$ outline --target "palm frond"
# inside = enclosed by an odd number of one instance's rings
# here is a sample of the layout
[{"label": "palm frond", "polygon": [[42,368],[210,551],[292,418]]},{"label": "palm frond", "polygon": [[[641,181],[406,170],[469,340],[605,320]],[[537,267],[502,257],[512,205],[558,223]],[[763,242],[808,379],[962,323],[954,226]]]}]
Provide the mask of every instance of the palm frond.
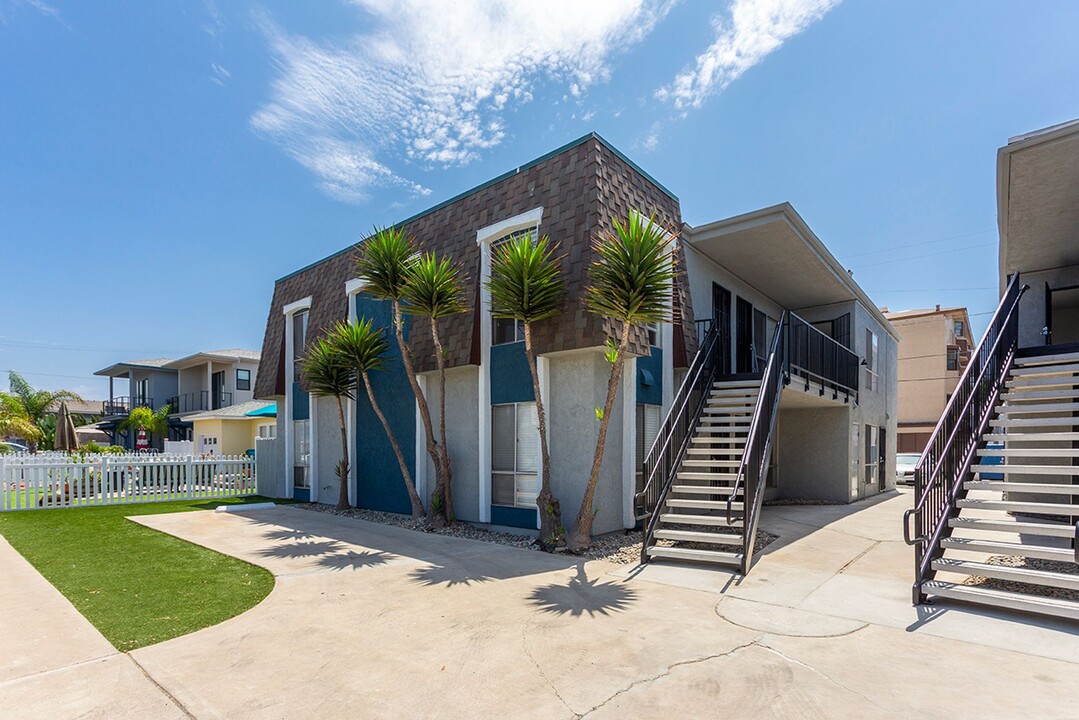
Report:
[{"label": "palm frond", "polygon": [[467,311],[468,307],[464,300],[464,294],[459,268],[447,258],[437,258],[432,252],[427,252],[409,264],[403,294],[410,313],[437,318],[461,313]]},{"label": "palm frond", "polygon": [[559,257],[555,257],[555,248],[550,245],[548,236],[542,236],[534,244],[530,234],[522,234],[511,238],[493,249],[491,260],[491,275],[485,286],[490,293],[492,316],[498,318],[511,318],[530,323],[554,316],[562,311],[565,288]]},{"label": "palm frond", "polygon": [[131,410],[127,418],[121,421],[121,427],[136,430],[141,428],[153,434],[164,435],[168,430],[168,414],[171,406],[166,405],[156,411],[144,406],[136,407]]},{"label": "palm frond", "polygon": [[334,325],[327,335],[327,339],[350,368],[361,373],[367,373],[379,370],[387,363],[386,353],[389,346],[383,329],[374,327],[372,319],[361,318],[354,323],[339,322]]},{"label": "palm frond", "polygon": [[590,283],[586,291],[586,306],[589,311],[602,316],[634,324],[669,321],[671,317],[672,294],[675,281],[674,236],[651,218],[644,219],[637,213],[631,213],[625,224],[615,220],[614,231],[602,234],[594,240],[593,247],[597,257],[589,271]]},{"label": "palm frond", "polygon": [[410,265],[414,263],[415,247],[411,238],[398,228],[391,228],[376,229],[373,234],[362,241],[357,247],[359,253],[356,268],[357,276],[365,282],[364,291],[379,299],[402,300]]},{"label": "palm frond", "polygon": [[330,396],[354,398],[355,378],[355,371],[330,335],[310,344],[301,362],[301,370],[303,378],[310,391],[319,396],[326,397]]}]

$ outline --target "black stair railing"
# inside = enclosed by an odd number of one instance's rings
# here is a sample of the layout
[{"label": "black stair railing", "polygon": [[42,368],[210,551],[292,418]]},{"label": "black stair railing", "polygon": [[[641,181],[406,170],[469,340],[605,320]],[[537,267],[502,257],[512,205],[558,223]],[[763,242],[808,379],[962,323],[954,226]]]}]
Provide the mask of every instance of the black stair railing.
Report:
[{"label": "black stair railing", "polygon": [[852,400],[857,404],[860,359],[857,354],[794,313],[788,313],[787,363],[789,375],[801,378],[805,383],[805,390],[809,389],[811,381],[820,385],[820,395],[829,394],[835,401],[842,397],[845,402]]},{"label": "black stair railing", "polygon": [[787,370],[788,364],[786,339],[788,335],[789,313],[785,312],[776,328],[761,383],[760,392],[753,413],[743,454],[727,504],[727,521],[730,526],[734,520],[733,503],[740,488],[743,494],[742,528],[743,542],[742,574],[747,574],[752,565],[757,527],[777,421],[782,390],[788,379]]},{"label": "black stair railing", "polygon": [[663,503],[690,444],[698,420],[707,402],[719,367],[720,344],[716,324],[697,321],[698,332],[703,333],[698,352],[671,404],[671,408],[659,430],[652,446],[647,453],[643,466],[644,482],[642,490],[636,494],[634,501],[636,520],[645,521],[642,563],[648,561],[647,550],[650,546]]},{"label": "black stair railing", "polygon": [[[913,602],[916,606],[926,600],[922,585],[930,579],[932,562],[944,553],[939,543],[949,532],[949,521],[958,514],[957,501],[964,494],[963,487],[978,449],[985,447],[983,436],[993,415],[1016,353],[1018,337],[1018,308],[1021,297],[1028,287],[1020,283],[1019,273],[1014,273],[986,332],[966,367],[915,469],[914,476],[915,498],[913,507],[905,512],[903,520],[904,540],[915,548],[915,577],[913,587]],[[911,532],[911,518],[915,523],[913,538]]]}]

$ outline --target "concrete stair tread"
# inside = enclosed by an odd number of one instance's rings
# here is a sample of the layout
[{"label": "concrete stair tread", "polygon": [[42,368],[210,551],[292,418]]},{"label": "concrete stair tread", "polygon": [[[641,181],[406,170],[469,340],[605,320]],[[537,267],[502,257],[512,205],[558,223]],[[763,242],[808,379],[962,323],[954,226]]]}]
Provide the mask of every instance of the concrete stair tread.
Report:
[{"label": "concrete stair tread", "polygon": [[1005,386],[1007,391],[1025,390],[1033,388],[1052,387],[1071,387],[1079,384],[1079,377],[1071,375],[1059,375],[1048,377],[1037,377],[1015,378],[1007,380]]},{"label": "concrete stair tread", "polygon": [[686,449],[687,455],[736,455],[741,456],[742,452],[742,448],[725,448],[691,447]]},{"label": "concrete stair tread", "polygon": [[738,473],[728,472],[716,472],[712,473],[706,472],[684,472],[680,471],[675,476],[677,480],[702,480],[706,481],[715,480],[729,480],[733,481],[736,477]]},{"label": "concrete stair tread", "polygon": [[982,500],[966,498],[958,500],[956,504],[959,508],[970,509],[993,510],[1033,514],[1079,516],[1079,505],[1007,500]]},{"label": "concrete stair tread", "polygon": [[978,518],[956,517],[949,520],[950,527],[963,530],[997,532],[1008,532],[1026,535],[1069,538],[1074,537],[1074,527],[1068,524],[1060,523],[1037,522],[999,518]]},{"label": "concrete stair tread", "polygon": [[691,460],[683,460],[682,467],[717,467],[721,466],[734,467],[738,467],[741,463],[741,459],[729,460],[695,459]]},{"label": "concrete stair tread", "polygon": [[1009,415],[1031,413],[1073,412],[1079,410],[1079,403],[1063,403],[1048,403],[1040,404],[1036,403],[1024,404],[1012,404],[1006,403],[1002,405],[998,406],[997,410],[1000,415]]},{"label": "concrete stair tread", "polygon": [[1062,458],[1079,457],[1079,447],[1043,448],[1031,447],[1033,448],[1019,448],[985,449],[978,450],[977,455],[985,457],[1058,457]]},{"label": "concrete stair tread", "polygon": [[660,528],[654,532],[655,538],[676,541],[710,543],[726,545],[742,545],[742,536],[728,533],[709,532]]},{"label": "concrete stair tread", "polygon": [[1011,432],[1007,433],[989,433],[982,436],[986,442],[1003,442],[1007,445],[1011,443],[1019,443],[1057,441],[1068,441],[1079,442],[1079,432]]},{"label": "concrete stair tread", "polygon": [[926,594],[957,600],[1011,609],[1074,619],[1079,619],[1079,602],[1055,598],[1042,597],[1026,594],[937,581],[929,581],[922,584],[922,589]]},{"label": "concrete stair tread", "polygon": [[1060,352],[1055,353],[1017,357],[1014,362],[1014,365],[1021,368],[1041,366],[1049,364],[1056,364],[1074,362],[1079,361],[1079,352]]},{"label": "concrete stair tread", "polygon": [[1045,586],[1079,590],[1079,574],[1062,573],[1023,567],[1014,567],[947,558],[941,558],[933,561],[934,570],[1013,581]]},{"label": "concrete stair tread", "polygon": [[982,463],[971,464],[971,472],[979,472],[1005,474],[1033,474],[1056,475],[1079,475],[1079,465],[1050,465],[1010,464],[998,465]]},{"label": "concrete stair tread", "polygon": [[1024,557],[1066,561],[1070,562],[1074,560],[1074,552],[1070,549],[1004,541],[950,537],[942,539],[941,546],[946,549],[976,552],[980,552]]},{"label": "concrete stair tread", "polygon": [[1027,390],[1017,391],[1013,390],[1002,394],[1000,399],[1006,403],[1054,399],[1073,399],[1079,397],[1079,391],[1071,388],[1053,390]]},{"label": "concrete stair tread", "polygon": [[736,566],[740,566],[743,557],[742,553],[738,553],[688,548],[651,546],[646,551],[649,557],[697,561]]},{"label": "concrete stair tread", "polygon": [[1079,417],[1068,417],[1058,418],[1033,418],[1005,419],[995,418],[989,423],[993,427],[1005,427],[1003,428],[1015,427],[1079,427]]},{"label": "concrete stair tread", "polygon": [[727,522],[726,516],[698,515],[675,513],[662,513],[659,518],[661,524],[667,524],[680,525],[684,524],[693,525],[705,525],[729,527],[742,527],[742,519],[739,517],[734,517],[730,523]]},{"label": "concrete stair tread", "polygon": [[996,480],[965,481],[964,486],[967,490],[987,490],[1039,494],[1054,494],[1079,495],[1079,485],[1052,483],[1038,483],[1012,482]]},{"label": "concrete stair tread", "polygon": [[1026,365],[1014,367],[1011,372],[1012,377],[1025,379],[1027,378],[1054,375],[1071,375],[1079,372],[1079,363],[1060,363],[1056,364],[1036,365]]},{"label": "concrete stair tread", "polygon": [[[665,505],[670,508],[704,509],[721,510],[725,511],[727,507],[727,501],[714,501],[694,499],[688,499],[668,498]],[[741,510],[743,502],[735,502],[731,504],[733,510]]]},{"label": "concrete stair tread", "polygon": [[[678,493],[702,495],[713,495],[730,496],[731,486],[704,486],[682,485],[672,485],[671,490],[672,493]],[[742,491],[739,489],[738,494],[740,495]]]}]

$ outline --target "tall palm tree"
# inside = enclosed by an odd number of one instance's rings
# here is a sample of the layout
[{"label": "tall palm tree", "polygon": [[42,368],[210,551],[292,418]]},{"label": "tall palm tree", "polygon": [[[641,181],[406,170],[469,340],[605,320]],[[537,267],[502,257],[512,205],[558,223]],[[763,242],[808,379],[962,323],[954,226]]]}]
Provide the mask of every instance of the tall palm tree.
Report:
[{"label": "tall palm tree", "polygon": [[[403,304],[406,300],[405,289],[411,265],[417,260],[413,240],[400,229],[392,228],[378,229],[359,245],[359,257],[356,265],[357,275],[365,284],[365,291],[377,298],[390,301],[392,305],[394,331],[407,377],[414,394],[425,433],[425,447],[436,473],[436,488],[445,487],[445,470],[433,429],[429,407],[425,396],[419,385],[412,358],[411,350],[404,338]],[[437,526],[442,516],[432,512],[432,518]]]},{"label": "tall palm tree", "polygon": [[342,447],[342,457],[338,464],[339,483],[339,495],[336,507],[340,510],[349,508],[348,487],[349,457],[348,452],[347,427],[345,419],[343,398],[354,399],[355,373],[353,368],[332,335],[318,340],[309,345],[301,362],[302,375],[310,391],[321,397],[334,397],[337,405]]},{"label": "tall palm tree", "polygon": [[574,550],[586,549],[590,544],[594,513],[593,502],[611,414],[621,379],[631,331],[640,324],[670,321],[672,294],[675,277],[674,235],[654,221],[654,217],[646,219],[632,211],[625,224],[615,220],[613,232],[609,231],[595,238],[593,245],[596,258],[589,272],[590,280],[585,299],[587,311],[609,319],[618,326],[618,343],[608,339],[607,359],[612,364],[604,409],[597,409],[600,426],[592,467],[569,547]]},{"label": "tall palm tree", "polygon": [[383,426],[395,454],[410,501],[412,517],[419,520],[425,515],[422,503],[413,483],[405,457],[388,422],[377,401],[369,374],[385,367],[388,343],[381,329],[375,329],[371,320],[362,318],[354,324],[340,322],[335,324],[327,336],[327,340],[336,350],[363,383],[372,408]]},{"label": "tall palm tree", "polygon": [[137,431],[144,430],[151,435],[165,436],[168,431],[168,416],[172,408],[166,404],[156,411],[144,406],[132,408],[127,418],[120,422],[120,427]]},{"label": "tall palm tree", "polygon": [[[65,400],[77,402],[83,401],[79,395],[71,391],[65,390],[54,391],[40,390],[33,387],[18,373],[10,370],[8,374],[9,380],[10,392],[0,392],[0,397],[8,404],[14,403],[22,408],[21,414],[40,430],[46,417],[55,411],[61,401]],[[40,432],[35,434],[34,439],[26,438],[32,443],[36,443],[42,436]]]},{"label": "tall palm tree", "polygon": [[428,317],[439,375],[440,460],[443,467],[443,487],[436,484],[428,509],[429,516],[441,512],[448,523],[454,522],[452,486],[452,469],[447,443],[446,402],[445,398],[446,382],[445,356],[438,328],[438,319],[467,311],[468,307],[464,300],[464,292],[458,267],[445,258],[439,259],[431,252],[422,255],[409,265],[404,290],[404,295],[409,314]]},{"label": "tall palm tree", "polygon": [[540,237],[534,244],[530,234],[521,234],[495,247],[491,260],[491,276],[484,285],[490,293],[492,316],[498,318],[513,318],[523,323],[526,356],[532,379],[537,412],[542,463],[541,488],[537,501],[540,518],[540,543],[551,548],[561,543],[564,535],[559,501],[552,492],[550,477],[550,462],[545,409],[541,393],[532,334],[533,323],[557,315],[562,311],[565,289],[560,264],[546,236]]}]

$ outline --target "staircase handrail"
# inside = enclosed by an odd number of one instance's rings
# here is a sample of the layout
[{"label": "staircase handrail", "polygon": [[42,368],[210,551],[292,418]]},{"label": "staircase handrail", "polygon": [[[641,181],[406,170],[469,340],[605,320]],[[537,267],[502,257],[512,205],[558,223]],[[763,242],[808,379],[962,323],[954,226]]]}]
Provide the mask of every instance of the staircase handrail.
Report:
[{"label": "staircase handrail", "polygon": [[645,458],[644,465],[646,477],[643,489],[634,496],[634,506],[638,520],[648,517],[642,552],[646,551],[659,516],[659,511],[690,443],[697,420],[707,402],[718,367],[719,336],[717,324],[712,323],[677,393],[654,441]]},{"label": "staircase handrail", "polygon": [[[968,362],[915,468],[915,504],[903,515],[903,532],[905,543],[915,547],[914,603],[919,604],[922,586],[936,553],[926,551],[936,545],[955,510],[957,497],[967,476],[1012,364],[1018,344],[1018,310],[1020,299],[1030,286],[1020,284],[1020,274],[1015,272],[1009,283],[983,337]],[[915,519],[916,535],[911,537],[910,520]],[[925,517],[928,510],[934,511],[933,517]],[[955,447],[958,439],[964,443],[963,447]]]},{"label": "staircase handrail", "polygon": [[[786,381],[785,341],[789,326],[789,314],[785,311],[777,325],[772,341],[756,404],[755,404],[743,454],[727,502],[726,512],[728,525],[733,524],[733,503],[739,489],[743,489],[743,548],[742,573],[747,573],[751,565],[760,501],[763,495],[761,484],[766,480],[768,460],[776,425],[782,389]],[[755,477],[746,478],[750,471],[755,472]]]}]

